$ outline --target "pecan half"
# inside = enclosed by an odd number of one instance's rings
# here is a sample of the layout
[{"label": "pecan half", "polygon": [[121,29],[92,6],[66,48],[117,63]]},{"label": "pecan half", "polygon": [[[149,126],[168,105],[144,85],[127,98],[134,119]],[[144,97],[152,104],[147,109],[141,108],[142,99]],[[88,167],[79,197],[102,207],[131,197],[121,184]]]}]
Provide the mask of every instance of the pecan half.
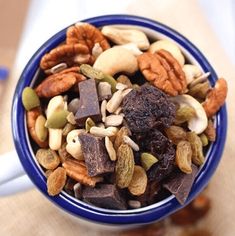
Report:
[{"label": "pecan half", "polygon": [[43,141],[40,141],[36,134],[35,127],[36,121],[38,117],[38,116],[42,114],[40,107],[38,107],[26,112],[26,116],[27,122],[27,126],[31,137],[41,148],[45,148],[48,147],[48,140],[41,142]]},{"label": "pecan half", "polygon": [[110,46],[108,42],[99,29],[90,24],[86,23],[77,23],[76,25],[72,26],[67,29],[67,34],[66,43],[69,44],[77,44],[77,43],[85,45],[89,48],[90,53],[92,53],[92,50],[95,44],[98,43],[100,43],[99,44],[103,50],[103,51],[109,48],[110,48]]},{"label": "pecan half", "polygon": [[215,85],[215,86],[207,95],[205,102],[202,104],[205,111],[207,115],[207,117],[211,117],[216,114],[216,113],[224,103],[227,95],[227,89],[228,91],[226,79],[221,78],[219,79],[218,79]]},{"label": "pecan half", "polygon": [[175,96],[184,92],[187,85],[185,75],[180,65],[174,57],[167,51],[162,49],[157,52],[153,54],[146,52],[137,57],[139,65],[141,71],[147,80],[154,85],[165,92],[172,96]]},{"label": "pecan half", "polygon": [[40,97],[44,97],[49,98],[58,95],[67,91],[73,86],[81,81],[85,80],[86,78],[82,75],[75,72],[71,72],[77,70],[75,66],[71,68],[67,69],[59,73],[54,74],[49,76],[38,85],[35,90],[38,96]]},{"label": "pecan half", "polygon": [[65,169],[68,176],[82,184],[94,187],[97,182],[101,182],[103,179],[102,177],[90,177],[88,174],[87,169],[84,162],[71,159],[67,159],[62,165]]},{"label": "pecan half", "polygon": [[43,56],[40,62],[40,68],[44,70],[45,70],[49,69],[58,64],[63,62],[66,63],[69,67],[72,66],[81,64],[86,63],[92,63],[93,60],[89,52],[89,48],[86,45],[77,43],[78,44],[74,44],[66,45],[67,44],[60,45],[53,49],[48,53]]}]

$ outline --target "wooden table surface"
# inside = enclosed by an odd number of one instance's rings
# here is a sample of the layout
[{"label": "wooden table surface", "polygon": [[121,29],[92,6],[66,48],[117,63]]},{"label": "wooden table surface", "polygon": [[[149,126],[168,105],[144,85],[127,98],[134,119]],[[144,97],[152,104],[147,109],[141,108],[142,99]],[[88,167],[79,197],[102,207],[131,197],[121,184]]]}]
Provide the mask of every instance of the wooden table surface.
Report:
[{"label": "wooden table surface", "polygon": [[[204,53],[216,70],[219,75],[227,79],[229,86],[229,91],[227,99],[228,119],[228,131],[226,144],[221,162],[215,174],[211,180],[209,189],[207,191],[209,196],[212,200],[213,207],[207,217],[200,222],[203,228],[210,230],[214,236],[230,236],[235,235],[235,226],[234,222],[235,212],[235,154],[234,139],[235,109],[234,105],[235,97],[235,84],[234,80],[235,72],[234,66],[230,61],[207,23],[196,1],[191,1],[181,0],[179,6],[179,1],[169,0],[163,2],[159,0],[153,1],[148,0],[146,1],[138,0],[131,3],[125,11],[127,13],[140,15],[155,19],[164,23],[176,29],[192,41]],[[0,235],[102,235],[111,235],[105,232],[99,233],[98,229],[88,228],[71,220],[47,200],[35,189],[25,192],[13,196],[0,199]],[[14,67],[14,57],[16,53],[16,47],[19,34],[17,30],[21,28],[28,1],[24,0],[20,6],[25,6],[22,11],[18,10],[18,23],[10,24],[11,27],[16,27],[16,31],[15,42],[0,41],[0,64],[5,64],[11,68],[11,76],[7,82],[0,100],[0,154],[13,149],[13,143],[11,134],[10,113],[12,97],[17,79],[22,69]],[[0,0],[0,8],[4,7],[9,10],[7,6]],[[5,20],[0,13],[0,24]],[[10,7],[11,12],[21,8]],[[175,231],[168,235],[177,235]],[[6,35],[10,30],[5,28]],[[12,0],[9,1],[12,4],[16,2]],[[9,33],[8,37],[12,38]]]}]

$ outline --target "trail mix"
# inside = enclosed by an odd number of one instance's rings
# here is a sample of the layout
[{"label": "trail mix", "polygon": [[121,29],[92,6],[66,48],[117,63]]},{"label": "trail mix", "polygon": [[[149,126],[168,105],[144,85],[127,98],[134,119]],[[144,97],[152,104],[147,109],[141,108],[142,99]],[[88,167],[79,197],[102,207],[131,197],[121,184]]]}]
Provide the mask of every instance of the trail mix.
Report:
[{"label": "trail mix", "polygon": [[208,80],[211,72],[203,73],[198,66],[190,64],[175,43],[166,39],[153,42],[141,31],[136,29],[120,29],[109,25],[99,29],[87,23],[79,23],[67,29],[66,41],[43,56],[40,63],[41,73],[34,88],[26,87],[22,95],[22,101],[26,111],[27,125],[37,160],[46,174],[48,194],[54,196],[58,194],[63,190],[76,198],[96,206],[111,209],[133,209],[143,207],[158,202],[171,194],[175,195],[178,201],[182,204],[186,201],[200,166],[204,164],[206,151],[211,142],[216,141],[216,132],[213,122],[213,117],[220,108],[224,104],[227,92],[227,82],[223,79],[218,79],[213,89]]}]

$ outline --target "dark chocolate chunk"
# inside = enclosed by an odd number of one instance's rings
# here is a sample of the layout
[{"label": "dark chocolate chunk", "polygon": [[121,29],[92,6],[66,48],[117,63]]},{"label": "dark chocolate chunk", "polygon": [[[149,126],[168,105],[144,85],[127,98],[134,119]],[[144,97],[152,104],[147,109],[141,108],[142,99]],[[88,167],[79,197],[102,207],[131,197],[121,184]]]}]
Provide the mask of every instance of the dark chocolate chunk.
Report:
[{"label": "dark chocolate chunk", "polygon": [[103,208],[112,209],[124,210],[128,207],[126,207],[126,203],[124,199],[119,192],[115,185],[109,184],[98,184],[95,188],[89,187],[84,187],[82,192],[83,200],[96,206]]},{"label": "dark chocolate chunk", "polygon": [[75,117],[76,121],[79,126],[83,126],[84,125],[87,118],[90,117],[93,121],[97,122],[101,121],[101,116],[99,103],[97,90],[96,83],[94,79],[90,79],[83,81],[78,84],[79,88],[80,100],[79,107],[76,113]]},{"label": "dark chocolate chunk", "polygon": [[114,172],[115,163],[110,160],[109,156],[105,147],[104,141],[102,138],[94,136],[94,135],[86,133],[83,133],[79,135],[79,140],[80,140],[83,153],[89,176],[95,176],[101,174],[112,172]]},{"label": "dark chocolate chunk", "polygon": [[198,168],[196,165],[192,164],[192,173],[190,174],[186,174],[178,170],[167,179],[163,186],[165,188],[173,194],[174,194],[176,198],[182,206],[184,204],[188,197],[190,191],[192,187],[194,181],[198,172]]},{"label": "dark chocolate chunk", "polygon": [[171,102],[166,94],[160,90],[148,84],[145,84],[136,89],[132,90],[123,100],[123,112],[128,125],[131,131],[136,132],[146,132],[156,127],[169,127],[173,123],[175,116],[175,106],[173,102]]}]

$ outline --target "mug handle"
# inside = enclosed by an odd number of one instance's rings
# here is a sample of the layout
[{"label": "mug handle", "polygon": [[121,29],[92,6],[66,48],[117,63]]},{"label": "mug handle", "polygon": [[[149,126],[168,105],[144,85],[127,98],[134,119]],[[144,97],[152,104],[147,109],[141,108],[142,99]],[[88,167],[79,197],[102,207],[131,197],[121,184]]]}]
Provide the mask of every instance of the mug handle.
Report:
[{"label": "mug handle", "polygon": [[14,150],[0,155],[0,197],[14,194],[18,192],[25,191],[34,187],[33,183],[32,182],[26,174],[21,164],[16,151]]}]

